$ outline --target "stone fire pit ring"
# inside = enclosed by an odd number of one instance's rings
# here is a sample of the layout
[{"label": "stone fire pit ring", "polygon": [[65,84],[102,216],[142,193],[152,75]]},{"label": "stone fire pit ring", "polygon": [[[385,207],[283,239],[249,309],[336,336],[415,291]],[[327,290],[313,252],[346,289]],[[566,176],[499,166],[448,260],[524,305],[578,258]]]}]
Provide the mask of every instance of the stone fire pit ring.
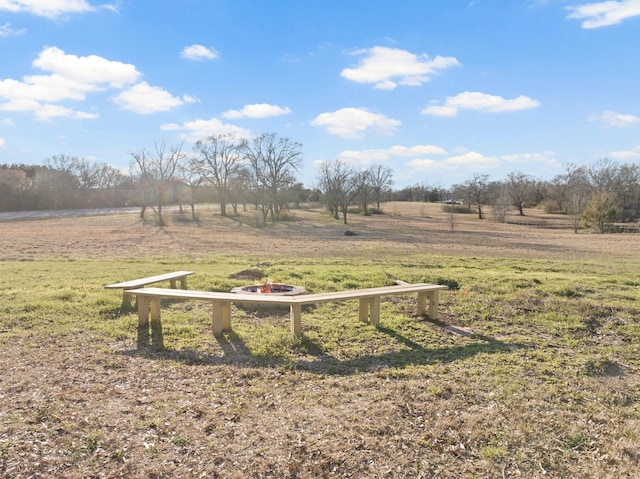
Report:
[{"label": "stone fire pit ring", "polygon": [[292,296],[306,294],[306,289],[301,286],[290,285],[278,283],[264,283],[238,287],[236,287],[231,290],[232,293],[247,294],[267,294],[277,296]]}]

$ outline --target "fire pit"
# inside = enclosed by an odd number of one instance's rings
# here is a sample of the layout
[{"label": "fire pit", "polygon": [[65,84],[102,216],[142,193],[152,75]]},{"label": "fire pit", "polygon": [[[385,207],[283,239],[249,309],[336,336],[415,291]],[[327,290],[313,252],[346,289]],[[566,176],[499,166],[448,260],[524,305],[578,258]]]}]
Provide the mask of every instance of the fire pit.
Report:
[{"label": "fire pit", "polygon": [[282,296],[288,296],[305,294],[307,290],[303,287],[278,283],[264,282],[266,283],[232,288],[231,293],[254,294],[268,294]]},{"label": "fire pit", "polygon": [[[286,296],[301,295],[306,293],[306,289],[303,287],[277,283],[268,282],[261,284],[257,284],[233,288],[230,292],[241,294],[251,294],[262,295],[266,294],[276,296]],[[252,303],[246,304],[237,307],[242,307],[253,308],[258,307],[271,309],[272,308],[279,308],[278,305]]]}]

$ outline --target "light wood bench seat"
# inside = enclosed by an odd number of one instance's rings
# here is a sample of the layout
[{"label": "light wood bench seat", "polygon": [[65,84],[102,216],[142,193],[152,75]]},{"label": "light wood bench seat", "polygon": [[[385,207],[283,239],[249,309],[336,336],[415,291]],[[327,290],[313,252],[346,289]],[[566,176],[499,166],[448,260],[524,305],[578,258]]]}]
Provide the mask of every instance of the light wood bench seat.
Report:
[{"label": "light wood bench seat", "polygon": [[187,289],[187,276],[195,273],[193,271],[178,271],[132,280],[107,285],[103,286],[108,289],[123,289],[123,299],[122,308],[131,308],[131,295],[126,291],[132,289],[143,288],[148,285],[165,281],[169,281],[171,289],[176,289],[178,279],[182,289]]},{"label": "light wood bench seat", "polygon": [[127,290],[128,294],[137,295],[139,328],[147,328],[151,326],[154,343],[161,342],[160,302],[162,298],[201,300],[211,302],[213,309],[212,313],[213,333],[218,334],[231,328],[231,304],[265,304],[290,306],[290,329],[295,336],[300,337],[302,333],[301,322],[302,305],[359,299],[359,319],[375,326],[379,326],[380,314],[380,300],[382,296],[401,295],[417,293],[417,315],[427,314],[432,319],[436,319],[439,300],[439,291],[446,290],[446,286],[421,283],[371,288],[291,296],[281,296],[266,294],[250,294],[185,290],[177,290],[162,288],[147,288]]}]

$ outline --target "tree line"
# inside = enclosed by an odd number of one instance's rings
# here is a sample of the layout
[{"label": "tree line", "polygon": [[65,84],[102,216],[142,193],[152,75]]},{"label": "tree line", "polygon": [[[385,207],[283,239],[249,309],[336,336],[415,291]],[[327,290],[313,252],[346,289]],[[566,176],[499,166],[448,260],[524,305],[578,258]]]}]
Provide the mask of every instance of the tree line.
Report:
[{"label": "tree line", "polygon": [[388,200],[449,203],[452,207],[461,204],[484,220],[488,206],[495,221],[504,221],[507,211],[514,210],[523,216],[527,207],[539,206],[549,212],[569,215],[574,231],[585,225],[604,233],[615,223],[640,222],[640,166],[636,164],[621,164],[605,159],[588,166],[565,165],[565,171],[548,182],[520,172],[511,172],[503,180],[491,180],[488,175],[476,173],[464,182],[447,188],[421,183],[393,191],[394,173],[388,166],[376,164],[364,169],[356,169],[341,159],[322,163],[313,188],[305,188],[297,178],[303,157],[301,144],[273,133],[264,133],[252,139],[226,135],[212,136],[198,140],[191,151],[184,151],[183,144],[169,145],[164,141],[156,141],[151,149],[143,148],[130,152],[131,162],[127,173],[112,166],[62,154],[46,159],[43,165],[0,165],[0,211],[138,206],[143,219],[151,210],[159,225],[165,225],[163,207],[170,205],[189,205],[192,217],[196,219],[196,204],[212,202],[219,203],[221,215],[235,214],[251,205],[257,213],[261,224],[286,218],[290,208],[303,202],[322,202],[333,217],[346,223],[350,210],[369,215],[371,208],[380,209],[380,202]]}]

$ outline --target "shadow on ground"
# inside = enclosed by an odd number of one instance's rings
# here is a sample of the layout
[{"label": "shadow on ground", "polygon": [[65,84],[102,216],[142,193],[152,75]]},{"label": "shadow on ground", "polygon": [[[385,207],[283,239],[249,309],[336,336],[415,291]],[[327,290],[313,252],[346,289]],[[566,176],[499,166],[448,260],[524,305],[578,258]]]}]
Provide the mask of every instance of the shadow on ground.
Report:
[{"label": "shadow on ground", "polygon": [[220,365],[246,367],[284,368],[311,372],[316,374],[347,375],[384,369],[401,369],[412,366],[447,363],[463,360],[479,354],[492,354],[508,352],[527,347],[525,344],[505,342],[487,336],[463,333],[469,341],[465,345],[446,346],[431,348],[421,345],[392,328],[379,326],[378,330],[387,335],[391,340],[403,345],[402,350],[377,354],[365,354],[351,359],[339,359],[329,353],[317,342],[305,336],[297,344],[287,351],[288,356],[275,356],[257,355],[251,352],[240,336],[232,331],[215,337],[224,354],[210,354],[205,352],[187,349],[174,349],[155,346],[162,345],[162,338],[153,338],[153,327],[149,336],[138,337],[138,349],[124,352],[123,354],[139,356],[153,360],[169,360],[190,364],[215,366]]}]

